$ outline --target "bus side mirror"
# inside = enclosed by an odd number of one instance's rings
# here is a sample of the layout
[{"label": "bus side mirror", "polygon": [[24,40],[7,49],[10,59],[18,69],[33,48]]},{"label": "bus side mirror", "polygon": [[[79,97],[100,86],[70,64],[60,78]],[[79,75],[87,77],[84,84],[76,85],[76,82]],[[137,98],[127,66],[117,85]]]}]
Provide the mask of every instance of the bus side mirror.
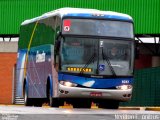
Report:
[{"label": "bus side mirror", "polygon": [[55,47],[55,53],[56,57],[59,56],[60,48],[61,41],[60,40],[56,40]]},{"label": "bus side mirror", "polygon": [[57,31],[56,40],[55,44],[56,48],[56,51],[59,51],[61,39],[63,37],[61,32],[59,31]]}]

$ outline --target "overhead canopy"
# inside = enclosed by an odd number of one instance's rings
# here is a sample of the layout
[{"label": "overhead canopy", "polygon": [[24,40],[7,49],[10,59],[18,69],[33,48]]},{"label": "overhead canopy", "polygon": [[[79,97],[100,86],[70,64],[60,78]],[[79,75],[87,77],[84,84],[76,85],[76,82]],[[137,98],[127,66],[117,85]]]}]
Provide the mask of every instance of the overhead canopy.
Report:
[{"label": "overhead canopy", "polygon": [[135,32],[137,36],[142,36],[140,35],[148,36],[146,35],[159,36],[160,34],[160,5],[160,1],[158,0],[91,0],[93,1],[87,0],[75,0],[77,1],[69,0],[1,0],[0,3],[0,35],[12,34],[18,34],[19,32],[19,27],[22,21],[39,16],[45,13],[59,8],[66,7],[90,8],[93,8],[101,10],[110,11],[114,11],[123,13],[128,14],[133,17],[133,18],[135,25]]}]

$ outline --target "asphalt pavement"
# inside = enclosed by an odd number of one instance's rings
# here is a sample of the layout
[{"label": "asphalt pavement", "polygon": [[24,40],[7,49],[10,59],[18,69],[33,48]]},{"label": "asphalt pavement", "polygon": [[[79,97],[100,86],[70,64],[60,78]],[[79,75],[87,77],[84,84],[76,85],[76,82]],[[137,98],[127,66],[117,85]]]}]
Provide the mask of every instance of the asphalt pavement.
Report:
[{"label": "asphalt pavement", "polygon": [[153,120],[160,120],[160,112],[158,111],[154,111],[136,110],[121,110],[103,109],[82,109],[64,108],[60,108],[42,107],[34,107],[16,106],[7,106],[4,105],[0,106],[0,120]]}]

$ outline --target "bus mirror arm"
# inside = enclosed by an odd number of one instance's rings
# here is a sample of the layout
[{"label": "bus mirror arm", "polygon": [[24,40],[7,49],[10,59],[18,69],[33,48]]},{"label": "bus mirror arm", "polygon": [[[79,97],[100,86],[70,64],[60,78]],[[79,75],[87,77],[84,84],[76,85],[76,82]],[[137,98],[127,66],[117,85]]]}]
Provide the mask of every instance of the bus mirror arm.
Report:
[{"label": "bus mirror arm", "polygon": [[63,36],[61,32],[59,31],[57,31],[57,35],[56,40],[61,40],[59,39],[63,37]]}]

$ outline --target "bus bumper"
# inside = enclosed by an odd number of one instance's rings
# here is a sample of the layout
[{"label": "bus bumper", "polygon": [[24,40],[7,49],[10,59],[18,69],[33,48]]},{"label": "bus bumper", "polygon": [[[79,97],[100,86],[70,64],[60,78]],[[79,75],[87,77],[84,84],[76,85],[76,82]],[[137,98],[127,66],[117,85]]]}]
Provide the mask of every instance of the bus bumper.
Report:
[{"label": "bus bumper", "polygon": [[125,90],[109,89],[94,89],[86,88],[74,87],[70,87],[64,86],[60,84],[59,85],[59,98],[83,98],[104,99],[116,100],[121,101],[127,101],[131,99],[132,93],[132,89]]}]

